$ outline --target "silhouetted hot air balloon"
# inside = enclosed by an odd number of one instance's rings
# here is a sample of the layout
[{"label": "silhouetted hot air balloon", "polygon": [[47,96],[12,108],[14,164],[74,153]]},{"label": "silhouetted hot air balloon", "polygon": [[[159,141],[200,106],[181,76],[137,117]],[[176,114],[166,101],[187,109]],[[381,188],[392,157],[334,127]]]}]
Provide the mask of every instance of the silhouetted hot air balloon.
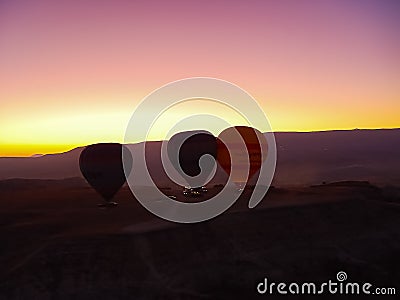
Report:
[{"label": "silhouetted hot air balloon", "polygon": [[[188,176],[194,177],[201,173],[201,169],[199,163],[202,156],[206,154],[210,155],[216,160],[217,152],[216,139],[212,134],[206,131],[190,131],[188,132],[182,132],[174,135],[168,142],[167,150],[169,158],[173,166],[178,170],[178,166],[180,166],[183,172]],[[198,186],[190,182],[188,182],[190,186]]]},{"label": "silhouetted hot air balloon", "polygon": [[128,149],[123,145],[115,143],[104,143],[87,146],[81,153],[79,161],[81,172],[89,184],[103,197],[107,204],[98,206],[114,206],[118,204],[110,201],[126,181],[126,177],[124,171],[123,156],[123,148],[127,155],[124,156],[126,159],[125,164],[126,170],[130,172],[132,165],[132,158]]},{"label": "silhouetted hot air balloon", "polygon": [[[266,157],[267,149],[267,143],[266,139],[260,131],[251,127],[243,126],[234,126],[226,129],[220,133],[217,139],[217,161],[229,176],[231,172],[232,165],[236,170],[233,181],[239,185],[245,185],[254,174],[259,171],[260,168]],[[246,162],[246,155],[248,160]],[[265,151],[263,154],[262,150]]]}]

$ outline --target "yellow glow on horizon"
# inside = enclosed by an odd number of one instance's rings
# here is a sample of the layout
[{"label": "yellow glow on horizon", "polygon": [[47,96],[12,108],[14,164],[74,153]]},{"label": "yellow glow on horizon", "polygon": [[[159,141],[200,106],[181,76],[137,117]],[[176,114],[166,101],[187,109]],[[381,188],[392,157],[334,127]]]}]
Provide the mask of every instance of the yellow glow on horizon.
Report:
[{"label": "yellow glow on horizon", "polygon": [[27,157],[32,156],[36,154],[50,154],[61,153],[66,152],[81,146],[86,146],[84,145],[69,145],[59,144],[61,145],[53,144],[6,144],[7,145],[2,144],[0,147],[0,157]]},{"label": "yellow glow on horizon", "polygon": [[[115,98],[119,104],[116,109],[107,100],[107,96],[97,97],[99,105],[89,106],[72,105],[63,109],[59,107],[49,107],[45,112],[32,107],[19,113],[2,113],[7,110],[0,111],[2,125],[0,129],[0,157],[14,157],[65,152],[77,147],[100,142],[116,142],[123,143],[125,130],[135,106],[131,96]],[[314,99],[303,99],[299,97],[298,101],[312,104],[295,107],[290,105],[291,101],[287,99],[273,101],[271,96],[258,96],[255,100],[266,99],[271,101],[262,101],[264,111],[268,117],[273,131],[299,131],[304,132],[315,131],[361,129],[400,128],[399,110],[399,103],[393,100],[393,105],[381,107],[378,101],[373,102],[369,100],[364,103],[357,99],[347,103],[347,111],[338,106],[337,102],[327,101],[331,105],[321,104]],[[246,121],[237,113],[216,103],[198,100],[179,105],[172,108],[155,122],[154,129],[148,138],[150,140],[158,140],[165,139],[168,131],[176,122],[193,113],[200,114],[214,113],[233,125],[247,125]],[[220,131],[210,129],[209,124],[203,128],[196,125],[185,130],[202,129],[210,130],[216,136]],[[376,105],[365,110],[366,105],[372,105]]]}]

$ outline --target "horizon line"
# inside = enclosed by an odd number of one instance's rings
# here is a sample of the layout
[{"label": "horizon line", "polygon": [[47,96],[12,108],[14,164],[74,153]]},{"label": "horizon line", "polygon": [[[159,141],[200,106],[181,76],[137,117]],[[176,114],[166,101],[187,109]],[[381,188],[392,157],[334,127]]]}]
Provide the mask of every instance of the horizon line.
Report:
[{"label": "horizon line", "polygon": [[[329,129],[325,130],[305,131],[270,131],[262,132],[263,134],[271,132],[275,134],[282,133],[300,133],[298,134],[305,133],[326,133],[330,132],[353,131],[370,131],[393,130],[400,130],[400,127],[395,127],[391,128],[364,128],[342,129]],[[114,141],[103,141],[101,142],[96,142],[83,145],[75,145],[71,148],[70,146],[67,150],[61,152],[47,153],[36,153],[29,155],[0,156],[0,158],[37,158],[42,157],[48,155],[55,155],[67,153],[79,148],[85,147],[89,145],[95,144],[106,143],[121,143]],[[164,140],[149,140],[145,141],[130,143],[122,143],[120,144],[128,145],[139,144],[145,142],[155,142],[166,141]]]}]

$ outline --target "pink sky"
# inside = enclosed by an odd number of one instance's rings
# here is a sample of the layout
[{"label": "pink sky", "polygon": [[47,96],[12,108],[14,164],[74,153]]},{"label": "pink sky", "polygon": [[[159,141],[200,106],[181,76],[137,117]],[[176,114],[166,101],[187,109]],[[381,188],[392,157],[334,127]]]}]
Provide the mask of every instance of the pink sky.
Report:
[{"label": "pink sky", "polygon": [[[233,82],[251,93],[261,105],[268,116],[274,130],[297,131],[362,128],[400,127],[399,117],[400,109],[400,2],[394,1],[207,1],[126,1],[21,1],[0,1],[0,155],[27,155],[32,152],[51,152],[55,144],[61,148],[106,140],[120,141],[128,119],[136,104],[151,91],[171,81],[194,76],[216,77]],[[96,130],[104,127],[103,134]]]}]

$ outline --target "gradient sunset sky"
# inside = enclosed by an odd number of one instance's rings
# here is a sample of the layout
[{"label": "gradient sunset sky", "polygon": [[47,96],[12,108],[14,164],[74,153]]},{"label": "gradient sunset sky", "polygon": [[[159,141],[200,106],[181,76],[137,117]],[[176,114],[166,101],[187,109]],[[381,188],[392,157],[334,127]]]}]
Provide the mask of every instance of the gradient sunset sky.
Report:
[{"label": "gradient sunset sky", "polygon": [[[267,115],[274,131],[307,131],[362,128],[400,128],[400,0],[273,1],[106,1],[0,0],[0,156],[27,156],[37,153],[49,153],[65,151],[78,146],[98,142],[122,142],[126,126],[134,109],[143,97],[168,82],[195,76],[215,77],[235,83],[255,97]],[[170,116],[185,115],[191,108],[186,106],[175,111]],[[204,111],[214,108],[210,105],[199,105]],[[164,138],[154,133],[153,139]]]}]

